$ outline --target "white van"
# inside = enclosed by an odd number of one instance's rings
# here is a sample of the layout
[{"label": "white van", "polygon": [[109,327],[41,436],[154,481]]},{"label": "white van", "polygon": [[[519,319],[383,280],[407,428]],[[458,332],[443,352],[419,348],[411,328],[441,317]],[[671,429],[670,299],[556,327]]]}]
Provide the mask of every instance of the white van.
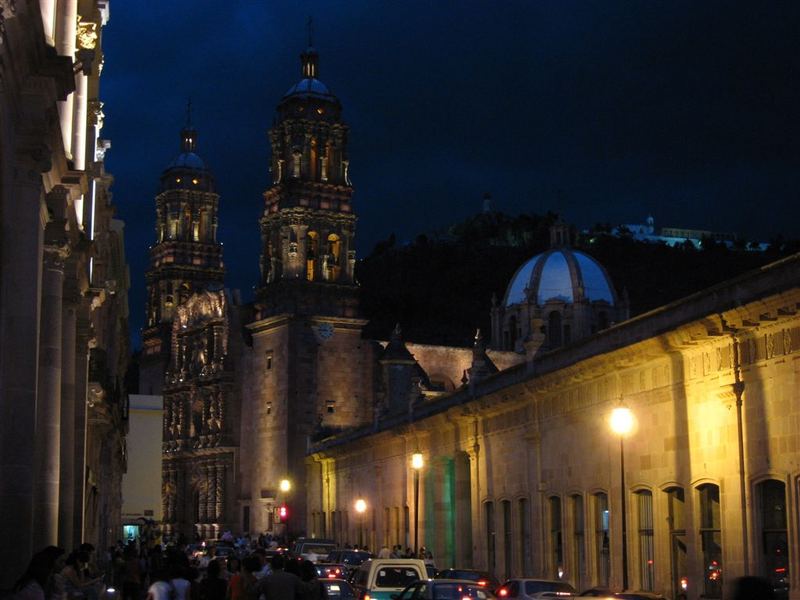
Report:
[{"label": "white van", "polygon": [[420,559],[398,559],[370,559],[365,561],[355,570],[352,581],[357,600],[391,600],[391,595],[400,593],[405,587],[414,582],[428,578],[424,561]]}]

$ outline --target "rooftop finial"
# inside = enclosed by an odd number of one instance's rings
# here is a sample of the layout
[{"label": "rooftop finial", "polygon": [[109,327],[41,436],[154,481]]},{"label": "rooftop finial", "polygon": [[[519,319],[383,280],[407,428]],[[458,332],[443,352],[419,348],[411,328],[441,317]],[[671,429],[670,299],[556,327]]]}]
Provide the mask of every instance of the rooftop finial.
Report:
[{"label": "rooftop finial", "polygon": [[192,101],[190,96],[187,101],[186,116],[186,128],[191,130],[192,126]]},{"label": "rooftop finial", "polygon": [[318,57],[317,53],[313,46],[313,20],[311,16],[309,16],[307,22],[308,44],[307,48],[301,55],[302,74],[303,78],[310,79],[317,78]]},{"label": "rooftop finial", "polygon": [[192,124],[192,102],[190,97],[187,102],[186,113],[186,123],[181,132],[181,144],[183,152],[196,152],[197,134]]}]

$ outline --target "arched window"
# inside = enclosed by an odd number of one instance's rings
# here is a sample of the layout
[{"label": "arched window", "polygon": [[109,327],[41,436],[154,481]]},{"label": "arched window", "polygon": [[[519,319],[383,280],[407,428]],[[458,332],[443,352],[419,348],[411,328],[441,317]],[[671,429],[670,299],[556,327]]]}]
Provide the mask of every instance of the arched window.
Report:
[{"label": "arched window", "polygon": [[318,163],[318,146],[316,138],[312,137],[310,141],[309,148],[309,177],[312,181],[317,179]]},{"label": "arched window", "polygon": [[198,237],[200,241],[207,242],[212,241],[209,239],[210,235],[210,222],[209,213],[206,209],[200,212],[199,225],[199,235]]},{"label": "arched window", "polygon": [[552,348],[557,348],[562,346],[562,323],[561,314],[557,311],[551,311],[548,317],[548,324],[549,346]]},{"label": "arched window", "polygon": [[584,505],[583,496],[579,494],[575,494],[570,497],[572,522],[573,552],[572,558],[573,578],[574,582],[579,589],[584,588],[585,558],[585,534]]},{"label": "arched window", "polygon": [[704,598],[721,598],[723,585],[722,546],[720,508],[720,495],[718,486],[711,484],[706,484],[698,487],[700,515],[699,521],[703,555],[704,587]]},{"label": "arched window", "polygon": [[666,490],[668,497],[668,525],[670,537],[671,559],[671,577],[673,594],[676,598],[679,593],[683,592],[683,582],[687,580],[687,554],[685,520],[685,499],[684,490],[678,486]]},{"label": "arched window", "polygon": [[608,495],[602,491],[594,495],[594,515],[596,574],[596,584],[605,587],[609,587],[610,569],[609,509],[608,500]]},{"label": "arched window", "polygon": [[513,536],[513,530],[511,518],[511,503],[508,499],[501,502],[503,519],[504,569],[504,577],[509,579],[512,575],[512,564],[513,548],[512,544]]},{"label": "arched window", "polygon": [[318,235],[316,231],[310,231],[307,233],[306,244],[306,277],[308,281],[314,281],[315,275],[318,252]]},{"label": "arched window", "polygon": [[487,553],[487,568],[489,572],[494,573],[496,569],[496,548],[495,544],[496,540],[496,535],[494,511],[494,507],[493,502],[490,501],[485,503],[485,513]]},{"label": "arched window", "polygon": [[638,530],[640,574],[640,586],[642,590],[653,591],[654,587],[654,552],[653,529],[653,510],[652,493],[648,491],[640,491],[636,493]]},{"label": "arched window", "polygon": [[327,240],[327,253],[326,278],[331,281],[335,281],[338,280],[341,273],[341,241],[338,235],[334,234],[329,234]]},{"label": "arched window", "polygon": [[789,582],[789,552],[787,527],[786,492],[784,483],[776,480],[768,480],[758,484],[756,497],[759,505],[759,523],[762,542],[761,546],[762,556],[760,562],[762,575],[771,581],[774,589],[781,592],[788,592]]},{"label": "arched window", "polygon": [[555,496],[549,497],[549,522],[550,538],[551,574],[554,579],[559,579],[563,571],[564,564],[563,559],[563,541],[561,521],[561,498]]}]

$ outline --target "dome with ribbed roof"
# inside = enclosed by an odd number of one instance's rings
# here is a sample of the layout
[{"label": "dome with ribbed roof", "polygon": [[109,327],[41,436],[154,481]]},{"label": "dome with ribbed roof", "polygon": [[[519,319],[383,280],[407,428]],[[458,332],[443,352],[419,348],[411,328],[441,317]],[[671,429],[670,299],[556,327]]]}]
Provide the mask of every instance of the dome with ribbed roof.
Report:
[{"label": "dome with ribbed roof", "polygon": [[197,152],[197,132],[187,118],[187,124],[181,131],[181,151],[164,170],[161,177],[162,190],[175,188],[214,191],[215,187],[214,179],[210,169],[203,159]]},{"label": "dome with ribbed roof", "polygon": [[556,248],[538,255],[529,260],[518,269],[507,288],[504,301],[506,307],[530,301],[537,305],[543,305],[550,301],[569,303],[585,300],[591,302],[602,301],[614,306],[617,301],[615,291],[605,270],[595,259],[580,251],[567,248]]}]

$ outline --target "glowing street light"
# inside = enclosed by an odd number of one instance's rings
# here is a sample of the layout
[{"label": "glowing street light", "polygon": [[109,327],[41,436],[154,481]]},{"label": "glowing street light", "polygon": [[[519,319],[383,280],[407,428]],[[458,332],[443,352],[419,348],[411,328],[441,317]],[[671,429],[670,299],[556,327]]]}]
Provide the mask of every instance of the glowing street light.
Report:
[{"label": "glowing street light", "polygon": [[612,431],[619,436],[620,444],[620,471],[621,493],[621,514],[622,536],[622,587],[623,591],[628,590],[628,571],[626,505],[625,473],[624,460],[624,437],[632,431],[634,426],[634,417],[632,411],[623,405],[621,405],[613,409],[609,421]]},{"label": "glowing street light", "polygon": [[423,456],[420,452],[416,452],[412,455],[411,464],[414,475],[413,481],[414,489],[414,555],[419,556],[418,543],[419,502],[419,488],[420,472],[424,467],[424,460]]},{"label": "glowing street light", "polygon": [[291,484],[290,480],[286,479],[282,479],[279,484],[279,488],[281,492],[286,493],[290,491],[291,489]]}]

